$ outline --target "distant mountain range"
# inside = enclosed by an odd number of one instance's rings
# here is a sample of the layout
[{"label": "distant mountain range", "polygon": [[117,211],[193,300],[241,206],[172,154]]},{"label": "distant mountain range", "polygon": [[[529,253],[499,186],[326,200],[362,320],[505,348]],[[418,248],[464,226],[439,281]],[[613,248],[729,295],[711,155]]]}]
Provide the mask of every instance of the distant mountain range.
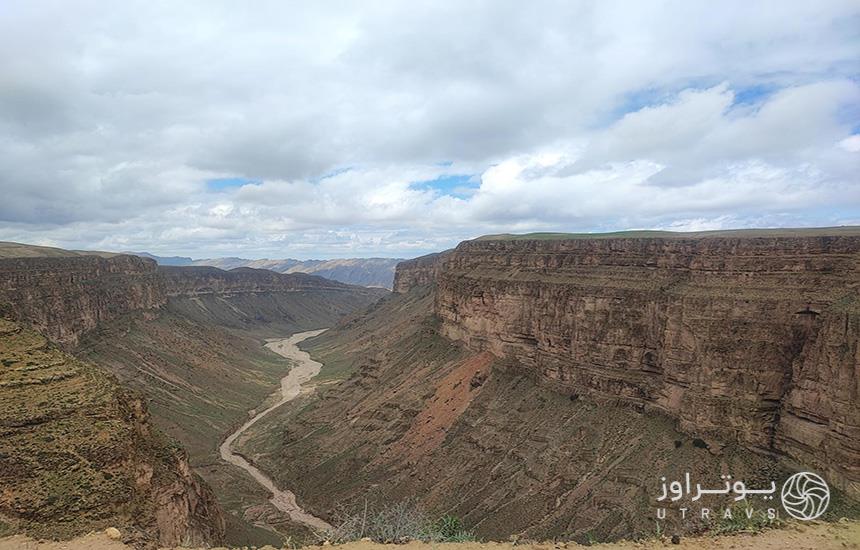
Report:
[{"label": "distant mountain range", "polygon": [[129,252],[132,254],[153,259],[162,266],[211,266],[226,270],[242,267],[247,267],[272,270],[281,273],[308,273],[349,284],[392,289],[395,269],[396,265],[404,259],[378,258],[362,258],[321,260],[267,259],[253,260],[235,257],[215,258],[195,260],[189,257],[174,256],[166,257],[157,256],[144,252]]}]

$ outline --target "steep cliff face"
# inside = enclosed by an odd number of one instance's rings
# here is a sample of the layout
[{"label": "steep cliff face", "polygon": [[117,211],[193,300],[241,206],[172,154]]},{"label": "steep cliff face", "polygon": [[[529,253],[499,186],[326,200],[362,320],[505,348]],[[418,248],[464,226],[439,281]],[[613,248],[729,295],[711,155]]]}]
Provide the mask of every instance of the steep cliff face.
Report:
[{"label": "steep cliff face", "polygon": [[[52,249],[69,256],[0,257],[0,308],[10,317],[27,323],[53,341],[70,349],[76,346],[82,336],[104,322],[113,320],[132,312],[152,312],[165,306],[169,297],[206,295],[277,294],[307,291],[366,295],[372,298],[380,296],[380,292],[356,287],[306,274],[283,274],[260,269],[240,268],[228,271],[207,267],[160,267],[152,260],[130,255],[110,255],[105,257]],[[8,255],[22,253],[18,248],[7,246],[0,249]],[[29,246],[24,252],[37,255],[41,250]]]},{"label": "steep cliff face", "polygon": [[449,254],[400,264],[394,289],[402,293],[411,286],[436,282],[435,314],[441,319],[440,333],[477,351],[491,351],[495,356],[511,358],[560,391],[666,414],[677,420],[680,429],[714,442],[731,442],[781,452],[808,467],[825,471],[834,482],[855,495],[860,493],[860,377],[857,291],[860,286],[860,238],[851,236],[749,237],[534,240],[479,240],[463,242]]},{"label": "steep cliff face", "polygon": [[224,538],[224,519],[212,493],[189,468],[184,452],[167,441],[150,424],[147,409],[139,395],[120,388],[114,380],[95,367],[51,347],[43,336],[0,318],[0,507],[0,518],[20,530],[41,536],[68,537],[107,526],[118,527],[135,541],[150,545],[174,546],[181,543],[216,544]]},{"label": "steep cliff face", "polygon": [[401,293],[407,292],[412,288],[418,286],[425,286],[434,283],[439,275],[439,271],[445,259],[450,255],[451,250],[443,252],[432,254],[409,260],[400,263],[396,269],[393,286],[394,292]]},{"label": "steep cliff face", "polygon": [[25,321],[55,342],[73,347],[82,334],[96,327],[98,323],[113,319],[132,311],[148,311],[166,304],[166,296],[154,261],[132,256],[119,255],[111,257],[88,256],[0,258],[0,306],[14,319]]},{"label": "steep cliff face", "polygon": [[[251,260],[232,257],[234,258],[218,258],[189,261],[183,264],[172,264],[177,265],[211,266],[223,269],[230,269],[238,267],[245,267],[270,270],[280,273],[303,273],[316,275],[332,280],[354,285],[391,289],[396,266],[403,259],[383,258],[364,258],[317,260],[269,259]],[[161,265],[170,265],[159,259],[157,259]]]},{"label": "steep cliff face", "polygon": [[832,304],[816,335],[804,347],[799,357],[793,364],[790,385],[783,399],[775,432],[774,448],[785,452],[802,464],[816,465],[855,496],[860,495],[860,396],[860,389],[860,305],[856,297],[849,303]]},{"label": "steep cliff face", "polygon": [[314,289],[337,290],[348,290],[355,287],[317,276],[300,273],[292,274],[277,273],[269,270],[240,267],[227,271],[212,267],[189,267],[161,266],[158,270],[165,282],[167,292],[170,296],[221,293],[288,292],[292,291]]}]

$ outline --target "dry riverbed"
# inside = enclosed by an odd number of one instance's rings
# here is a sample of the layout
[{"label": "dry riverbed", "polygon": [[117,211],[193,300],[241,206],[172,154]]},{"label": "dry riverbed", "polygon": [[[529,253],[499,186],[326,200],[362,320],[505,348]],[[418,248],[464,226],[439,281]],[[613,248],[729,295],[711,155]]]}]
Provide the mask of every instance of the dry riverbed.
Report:
[{"label": "dry riverbed", "polygon": [[295,495],[291,491],[277,487],[273,480],[232,449],[233,444],[245,431],[261,419],[282,405],[296,398],[301,393],[303,386],[319,373],[322,364],[312,359],[308,353],[299,349],[298,344],[304,340],[322,333],[326,329],[298,333],[283,339],[271,341],[265,346],[284,357],[293,361],[295,365],[281,381],[279,393],[272,404],[255,414],[244,424],[224,440],[219,449],[222,459],[246,471],[258,483],[272,494],[270,501],[275,507],[288,515],[292,521],[302,524],[319,531],[329,529],[330,525],[323,520],[304,511],[297,503]]}]

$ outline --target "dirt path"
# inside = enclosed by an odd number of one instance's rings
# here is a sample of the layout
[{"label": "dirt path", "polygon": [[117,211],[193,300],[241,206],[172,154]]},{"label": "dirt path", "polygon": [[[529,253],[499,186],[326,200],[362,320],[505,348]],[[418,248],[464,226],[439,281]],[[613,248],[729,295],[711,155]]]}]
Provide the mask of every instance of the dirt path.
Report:
[{"label": "dirt path", "polygon": [[[653,540],[641,542],[623,542],[592,545],[587,548],[605,550],[796,550],[847,550],[860,548],[860,523],[853,521],[845,523],[797,523],[782,529],[765,531],[758,534],[741,534],[730,536],[683,538],[677,546],[667,541]],[[511,545],[510,543],[477,543],[427,544],[414,542],[403,545],[385,545],[367,542],[358,542],[337,546],[337,550],[571,550],[585,547],[570,543],[553,544],[549,543]],[[103,534],[99,533],[64,542],[44,542],[18,536],[0,539],[0,550],[134,550],[130,547],[109,539]],[[334,546],[304,547],[304,550],[331,550]]]},{"label": "dirt path", "polygon": [[325,329],[294,334],[288,338],[269,342],[266,347],[284,357],[297,363],[281,381],[280,398],[272,405],[256,414],[237,430],[225,439],[219,448],[222,459],[245,470],[262,486],[272,493],[271,503],[278,509],[284,512],[294,521],[308,526],[316,530],[330,529],[330,525],[323,520],[306,512],[297,504],[295,495],[291,491],[279,489],[271,479],[241,456],[233,452],[232,445],[240,435],[262,418],[285,403],[289,402],[299,395],[303,385],[319,373],[322,364],[311,359],[309,354],[299,349],[297,344],[306,339],[321,334]]}]

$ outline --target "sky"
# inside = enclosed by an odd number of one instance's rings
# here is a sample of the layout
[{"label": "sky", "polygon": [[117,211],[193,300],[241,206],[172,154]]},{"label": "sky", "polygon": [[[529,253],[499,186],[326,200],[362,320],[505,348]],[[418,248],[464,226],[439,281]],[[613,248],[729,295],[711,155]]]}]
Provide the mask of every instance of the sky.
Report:
[{"label": "sky", "polygon": [[856,1],[774,1],[404,1],[110,2],[6,0],[0,3],[0,240],[85,249],[146,251],[160,255],[322,258],[374,256],[411,257],[455,246],[459,241],[490,233],[544,231],[598,232],[631,229],[698,230],[755,227],[860,225],[860,4]]}]

